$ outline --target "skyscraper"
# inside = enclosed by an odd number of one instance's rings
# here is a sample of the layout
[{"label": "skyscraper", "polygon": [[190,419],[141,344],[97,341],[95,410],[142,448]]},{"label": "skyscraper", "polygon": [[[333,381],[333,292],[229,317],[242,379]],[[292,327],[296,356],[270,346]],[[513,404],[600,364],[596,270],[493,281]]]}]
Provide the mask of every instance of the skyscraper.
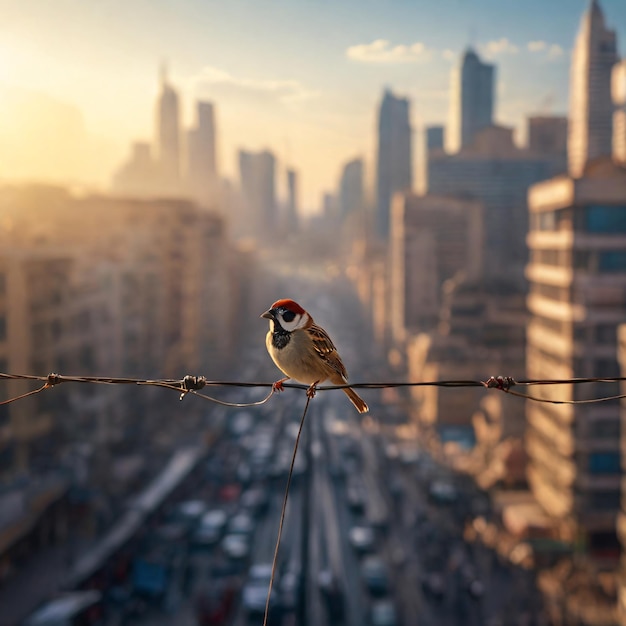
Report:
[{"label": "skyscraper", "polygon": [[447,147],[449,152],[456,152],[462,148],[471,145],[477,132],[493,124],[495,65],[483,63],[473,49],[468,48],[462,57],[460,66],[453,69],[452,76],[450,123],[447,135]]},{"label": "skyscraper", "polygon": [[426,127],[426,146],[427,152],[436,149],[443,149],[445,140],[445,130],[443,126],[435,125],[437,126],[430,126]]},{"label": "skyscraper", "polygon": [[178,184],[180,177],[180,122],[178,94],[168,82],[166,67],[164,65],[161,70],[161,92],[157,102],[156,131],[157,162],[160,169],[164,188],[168,188]]},{"label": "skyscraper", "polygon": [[298,175],[296,171],[292,169],[287,169],[287,194],[286,219],[287,227],[289,232],[293,232],[297,231],[298,225]]},{"label": "skyscraper", "polygon": [[614,66],[612,74],[612,94],[615,107],[613,122],[613,154],[615,159],[622,163],[626,163],[626,59],[624,59]]},{"label": "skyscraper", "polygon": [[412,141],[409,109],[410,104],[408,99],[395,97],[392,92],[386,89],[379,109],[378,128],[377,179],[377,199],[375,224],[376,232],[381,238],[386,239],[389,232],[390,205],[394,192],[410,190],[412,185]]},{"label": "skyscraper", "polygon": [[569,172],[574,177],[582,176],[587,161],[598,157],[612,155],[612,146],[613,108],[611,94],[611,77],[612,69],[617,60],[616,41],[615,32],[606,28],[603,13],[597,0],[591,0],[588,10],[583,16],[573,52],[571,69],[568,150]]},{"label": "skyscraper", "polygon": [[202,201],[209,199],[212,192],[215,192],[215,185],[217,177],[216,156],[216,138],[214,114],[214,106],[211,102],[197,101],[197,117],[196,126],[188,131],[187,155],[187,164],[189,184],[193,196]]},{"label": "skyscraper", "polygon": [[363,209],[364,200],[363,189],[363,159],[355,159],[346,163],[342,171],[339,186],[339,207],[341,219],[345,220],[350,214]]},{"label": "skyscraper", "polygon": [[240,179],[244,205],[244,218],[247,222],[246,229],[250,235],[257,237],[271,237],[276,231],[277,222],[276,209],[275,164],[275,157],[270,151],[264,151],[256,153],[242,150],[239,153]]}]

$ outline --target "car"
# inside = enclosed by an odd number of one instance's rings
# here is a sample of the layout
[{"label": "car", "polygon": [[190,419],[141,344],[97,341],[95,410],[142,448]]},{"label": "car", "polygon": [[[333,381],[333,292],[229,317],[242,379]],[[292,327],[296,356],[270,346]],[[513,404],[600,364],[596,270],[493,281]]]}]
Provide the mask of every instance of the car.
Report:
[{"label": "car", "polygon": [[378,556],[369,556],[362,562],[361,574],[365,585],[372,595],[385,595],[389,589],[389,577],[386,565]]},{"label": "car", "polygon": [[[268,563],[254,564],[250,569],[245,583],[243,587],[241,599],[243,608],[247,613],[249,617],[256,617],[264,615],[272,569],[272,565]],[[270,606],[276,606],[276,602],[277,594],[272,593],[270,597]],[[279,584],[278,575],[276,574],[274,580],[274,585],[278,588]]]},{"label": "car", "polygon": [[191,543],[197,546],[210,546],[216,544],[221,538],[228,519],[226,512],[220,509],[215,509],[206,512],[200,520],[192,536]]},{"label": "car", "polygon": [[228,534],[221,541],[220,546],[225,555],[230,559],[234,561],[245,559],[250,555],[250,543],[247,536],[239,534]]},{"label": "car", "polygon": [[421,584],[424,592],[427,596],[434,600],[440,601],[443,599],[445,592],[445,585],[446,587],[444,576],[438,572],[428,572],[423,576]]},{"label": "car", "polygon": [[449,504],[455,502],[458,498],[458,493],[456,487],[450,482],[442,479],[434,481],[430,486],[429,491],[429,497],[435,502],[442,504]]},{"label": "car", "polygon": [[236,534],[250,536],[254,529],[254,520],[249,514],[241,512],[230,519],[228,523],[227,530],[229,534]]},{"label": "car", "polygon": [[172,516],[172,521],[186,524],[190,529],[194,527],[198,521],[207,510],[207,504],[201,500],[197,499],[195,500],[189,500],[181,502],[175,507]]},{"label": "car", "polygon": [[349,531],[348,539],[350,543],[357,552],[362,553],[370,552],[373,550],[375,543],[375,531],[369,526],[354,526]]},{"label": "car", "polygon": [[252,487],[246,490],[241,496],[239,504],[244,509],[248,511],[253,515],[264,514],[266,511],[269,504],[269,495],[267,491],[261,487]]},{"label": "car", "polygon": [[295,611],[298,605],[300,591],[302,579],[299,569],[289,569],[281,576],[280,583],[278,587],[279,601],[281,608],[284,612],[290,612]]},{"label": "car", "polygon": [[397,626],[398,624],[397,614],[394,603],[389,599],[386,598],[373,602],[370,611],[370,622],[371,626]]}]

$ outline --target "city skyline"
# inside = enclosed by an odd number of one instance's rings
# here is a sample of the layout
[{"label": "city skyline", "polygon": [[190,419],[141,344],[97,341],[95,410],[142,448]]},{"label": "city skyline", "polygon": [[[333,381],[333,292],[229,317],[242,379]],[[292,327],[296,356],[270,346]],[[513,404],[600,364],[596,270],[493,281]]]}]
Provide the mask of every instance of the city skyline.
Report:
[{"label": "city skyline", "polygon": [[[2,178],[82,183],[106,186],[113,172],[126,157],[129,143],[153,138],[153,104],[159,89],[157,70],[160,61],[168,60],[170,81],[181,98],[181,122],[189,127],[197,98],[213,102],[220,139],[218,160],[225,176],[237,180],[237,149],[272,149],[282,166],[295,167],[301,172],[301,205],[306,212],[317,209],[322,191],[333,187],[342,163],[358,156],[365,159],[370,190],[373,171],[376,104],[385,85],[411,99],[412,125],[418,133],[425,125],[446,123],[450,97],[450,71],[468,44],[474,46],[482,59],[497,66],[495,121],[522,129],[525,116],[540,113],[567,113],[571,54],[586,0],[503,8],[495,1],[448,0],[439,4],[394,2],[391,12],[373,0],[359,4],[359,20],[349,19],[358,5],[350,0],[331,6],[325,2],[274,2],[261,6],[246,0],[231,3],[187,1],[181,4],[137,2],[131,8],[113,0],[98,8],[68,0],[62,6],[36,1],[37,10],[26,11],[2,1],[5,18],[0,46],[5,62],[0,62],[0,162]],[[616,29],[620,55],[624,54],[626,7],[618,0],[602,1],[607,23]]]}]

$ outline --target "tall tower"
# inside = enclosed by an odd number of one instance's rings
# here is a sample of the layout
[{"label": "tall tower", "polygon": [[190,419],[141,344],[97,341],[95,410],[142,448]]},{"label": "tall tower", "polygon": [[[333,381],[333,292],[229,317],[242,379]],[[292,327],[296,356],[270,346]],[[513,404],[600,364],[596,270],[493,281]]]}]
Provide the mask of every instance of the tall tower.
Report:
[{"label": "tall tower", "polygon": [[298,175],[296,171],[288,168],[286,172],[287,178],[287,192],[286,219],[288,231],[292,233],[297,231],[298,225],[299,210],[298,205]]},{"label": "tall tower", "polygon": [[394,192],[410,190],[412,185],[412,132],[410,124],[410,104],[408,99],[395,97],[390,90],[385,90],[379,111],[378,126],[377,179],[377,200],[375,225],[377,235],[383,239],[387,238],[389,231],[390,205]]},{"label": "tall tower", "polygon": [[156,140],[158,164],[166,186],[178,183],[180,176],[180,123],[178,94],[168,82],[167,69],[164,63],[161,68],[161,91],[157,103],[157,135]]},{"label": "tall tower", "polygon": [[216,154],[216,137],[214,113],[214,107],[211,102],[197,101],[197,119],[196,126],[188,131],[188,140],[187,144],[188,156],[188,176],[191,189],[194,196],[200,200],[209,200],[215,191],[217,177]]},{"label": "tall tower", "polygon": [[612,154],[612,136],[613,110],[611,94],[611,77],[613,65],[617,62],[616,39],[615,31],[606,28],[603,12],[597,0],[591,0],[588,9],[582,18],[572,57],[570,84],[570,101],[568,147],[569,173],[574,177],[581,177],[587,162],[592,159],[603,156]]},{"label": "tall tower", "polygon": [[477,132],[493,124],[494,104],[494,89],[495,65],[483,63],[473,49],[468,48],[461,59],[461,64],[452,71],[452,91],[450,115],[450,126],[447,134],[448,152],[457,152],[462,148],[472,144]]},{"label": "tall tower", "polygon": [[362,159],[358,158],[352,160],[345,164],[343,168],[339,184],[339,206],[341,219],[344,220],[351,214],[357,211],[362,211],[364,207],[364,167]]}]

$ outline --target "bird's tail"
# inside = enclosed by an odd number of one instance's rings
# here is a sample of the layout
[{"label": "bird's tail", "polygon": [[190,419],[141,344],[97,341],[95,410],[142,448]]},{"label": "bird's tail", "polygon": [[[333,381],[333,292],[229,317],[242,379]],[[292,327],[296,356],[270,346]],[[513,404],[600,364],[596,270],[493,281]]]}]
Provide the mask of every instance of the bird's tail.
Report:
[{"label": "bird's tail", "polygon": [[351,388],[344,388],[343,391],[348,397],[359,413],[364,413],[368,412],[369,408],[365,401]]}]

